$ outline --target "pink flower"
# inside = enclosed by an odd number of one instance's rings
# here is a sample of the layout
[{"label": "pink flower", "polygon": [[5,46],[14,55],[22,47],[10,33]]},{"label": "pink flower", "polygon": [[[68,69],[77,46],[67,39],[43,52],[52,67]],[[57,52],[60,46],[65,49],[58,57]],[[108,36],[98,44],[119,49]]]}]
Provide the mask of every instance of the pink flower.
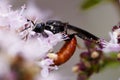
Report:
[{"label": "pink flower", "polygon": [[100,43],[103,44],[103,48],[104,46],[103,51],[106,52],[119,52],[120,50],[120,42],[119,44],[120,37],[119,39],[120,33],[120,28],[118,26],[114,26],[112,30],[113,30],[113,31],[109,33],[111,40],[108,42],[104,40]]},{"label": "pink flower", "polygon": [[39,62],[36,63],[42,68],[41,73],[41,77],[47,77],[49,75],[49,71],[52,70],[57,70],[58,69],[57,66],[49,66],[55,63],[52,62],[54,61],[50,59],[45,59]]}]

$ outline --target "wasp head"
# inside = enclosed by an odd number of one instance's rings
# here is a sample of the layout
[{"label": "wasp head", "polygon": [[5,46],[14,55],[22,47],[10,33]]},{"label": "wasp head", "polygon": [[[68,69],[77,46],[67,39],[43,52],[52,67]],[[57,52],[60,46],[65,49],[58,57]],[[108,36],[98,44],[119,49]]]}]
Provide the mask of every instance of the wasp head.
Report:
[{"label": "wasp head", "polygon": [[34,29],[32,30],[35,31],[36,33],[40,33],[44,32],[45,26],[45,24],[43,23],[39,23],[37,24],[36,24]]}]

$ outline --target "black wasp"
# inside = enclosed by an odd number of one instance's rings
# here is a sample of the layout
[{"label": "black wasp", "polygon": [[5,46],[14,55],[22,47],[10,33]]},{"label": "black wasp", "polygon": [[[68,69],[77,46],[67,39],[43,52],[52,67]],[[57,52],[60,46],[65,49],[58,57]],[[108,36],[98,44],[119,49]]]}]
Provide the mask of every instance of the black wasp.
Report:
[{"label": "black wasp", "polygon": [[34,25],[35,26],[33,30],[34,31],[37,33],[43,33],[41,34],[45,37],[48,37],[47,33],[44,32],[44,30],[46,30],[50,31],[54,34],[62,32],[66,34],[67,35],[67,29],[75,31],[75,33],[69,34],[68,35],[76,35],[84,40],[88,40],[93,41],[91,40],[98,42],[99,40],[99,38],[92,34],[88,32],[87,31],[77,27],[69,24],[67,23],[62,22],[57,20],[49,20],[45,23],[38,23],[34,24],[33,21],[31,21]]}]

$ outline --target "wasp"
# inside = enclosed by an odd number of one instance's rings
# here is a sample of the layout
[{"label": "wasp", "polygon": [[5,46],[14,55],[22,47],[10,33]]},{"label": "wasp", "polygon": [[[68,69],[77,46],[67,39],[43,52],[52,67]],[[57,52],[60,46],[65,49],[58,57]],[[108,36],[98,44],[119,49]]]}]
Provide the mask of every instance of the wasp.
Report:
[{"label": "wasp", "polygon": [[[45,23],[38,23],[34,24],[32,20],[32,22],[34,25],[35,26],[33,30],[34,31],[37,33],[43,33],[41,34],[45,37],[48,37],[47,33],[44,32],[44,30],[46,30],[50,31],[54,34],[59,33],[65,33],[63,34],[68,35],[69,39],[68,37],[65,41],[65,43],[61,49],[57,52],[57,57],[58,55],[57,59],[54,60],[55,65],[60,65],[64,63],[70,59],[74,53],[76,48],[77,42],[75,35],[76,36],[77,36],[82,39],[85,40],[90,41],[94,41],[97,45],[99,42],[100,38],[95,36],[95,35],[92,34],[87,31],[77,27],[64,22],[63,22],[56,20],[49,20]],[[67,30],[72,30],[75,32],[71,34],[69,34],[67,32]]]}]

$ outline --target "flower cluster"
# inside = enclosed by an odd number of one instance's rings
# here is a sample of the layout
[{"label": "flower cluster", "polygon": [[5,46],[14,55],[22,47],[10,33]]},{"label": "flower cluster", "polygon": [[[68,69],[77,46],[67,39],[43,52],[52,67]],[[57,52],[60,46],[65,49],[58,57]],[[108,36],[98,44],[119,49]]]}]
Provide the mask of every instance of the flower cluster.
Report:
[{"label": "flower cluster", "polygon": [[102,42],[104,49],[103,47],[103,51],[107,53],[108,52],[119,52],[120,50],[120,44],[119,46],[120,42],[120,29],[119,24],[117,27],[117,25],[113,27],[112,32],[109,32],[109,33],[111,40],[108,42]]},{"label": "flower cluster", "polygon": [[[100,40],[99,44],[97,44],[91,41],[85,41],[85,43],[87,51],[82,52],[80,55],[80,62],[73,67],[73,71],[78,74],[78,79],[76,80],[87,80],[95,73],[97,73],[104,69],[105,67],[111,65],[115,64],[116,65],[117,63],[117,66],[120,65],[119,61],[120,59],[120,25],[117,25],[112,28],[112,32],[109,32],[111,38],[112,39],[108,42],[103,39],[100,39]],[[105,54],[108,53],[110,54]]]},{"label": "flower cluster", "polygon": [[90,41],[85,41],[85,44],[87,48],[87,51],[81,53],[80,56],[80,62],[73,67],[73,71],[77,73],[78,73],[78,79],[76,80],[86,80],[94,73],[99,72],[101,66],[103,66],[103,60],[104,60],[102,51],[98,49],[97,48],[96,44]]},{"label": "flower cluster", "polygon": [[42,20],[44,17],[44,16],[40,11],[40,10],[36,8],[33,4],[29,3],[27,6],[25,5],[22,6],[21,9],[17,10],[12,10],[12,6],[3,0],[3,1],[0,2],[0,80],[43,80],[42,79],[37,79],[37,77],[36,75],[43,77],[43,78],[48,76],[48,75],[51,70],[55,70],[58,69],[57,66],[52,65],[54,64],[53,59],[52,59],[47,56],[53,49],[53,48],[57,43],[62,41],[62,35],[61,33],[53,34],[52,32],[45,30],[45,32],[48,36],[49,37],[44,37],[41,33],[37,33],[33,31],[34,26],[35,27],[31,21],[32,21],[35,23],[42,21]]}]

